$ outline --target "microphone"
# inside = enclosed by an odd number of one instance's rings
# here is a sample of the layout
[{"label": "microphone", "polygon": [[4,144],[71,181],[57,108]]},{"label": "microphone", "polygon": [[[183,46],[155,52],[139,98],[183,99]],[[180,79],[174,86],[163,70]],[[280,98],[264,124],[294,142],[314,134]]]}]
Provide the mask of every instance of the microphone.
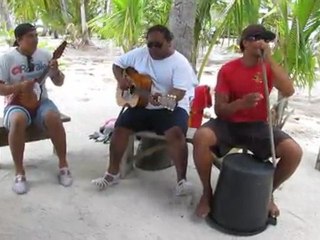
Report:
[{"label": "microphone", "polygon": [[260,56],[263,60],[265,56],[264,51],[265,50],[261,49],[259,50]]}]

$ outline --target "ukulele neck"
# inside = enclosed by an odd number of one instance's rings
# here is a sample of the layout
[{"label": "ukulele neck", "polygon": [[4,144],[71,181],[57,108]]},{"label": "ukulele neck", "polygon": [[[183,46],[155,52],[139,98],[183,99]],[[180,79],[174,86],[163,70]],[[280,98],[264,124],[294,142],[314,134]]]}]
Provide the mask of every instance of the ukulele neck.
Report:
[{"label": "ukulele neck", "polygon": [[39,84],[42,82],[47,75],[49,71],[50,67],[48,66],[46,66],[39,78],[36,79],[36,82]]}]

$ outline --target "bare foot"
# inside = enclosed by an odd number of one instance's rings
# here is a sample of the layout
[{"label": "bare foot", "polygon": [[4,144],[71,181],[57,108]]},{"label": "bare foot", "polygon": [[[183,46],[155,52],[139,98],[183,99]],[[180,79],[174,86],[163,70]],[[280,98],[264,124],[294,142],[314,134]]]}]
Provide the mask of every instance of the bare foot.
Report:
[{"label": "bare foot", "polygon": [[276,204],[275,205],[274,198],[272,197],[269,204],[269,215],[272,217],[278,217],[280,213],[280,211]]},{"label": "bare foot", "polygon": [[206,218],[209,213],[211,209],[210,208],[210,203],[211,197],[209,197],[206,195],[202,195],[196,209],[196,215],[201,218]]}]

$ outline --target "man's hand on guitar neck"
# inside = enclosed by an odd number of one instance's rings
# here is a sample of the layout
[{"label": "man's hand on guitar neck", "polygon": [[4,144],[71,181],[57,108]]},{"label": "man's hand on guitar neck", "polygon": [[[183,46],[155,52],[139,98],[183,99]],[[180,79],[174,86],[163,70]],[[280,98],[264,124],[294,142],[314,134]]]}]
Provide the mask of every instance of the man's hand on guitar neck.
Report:
[{"label": "man's hand on guitar neck", "polygon": [[58,63],[56,59],[54,59],[49,62],[50,71],[49,69],[49,75],[52,81],[56,86],[60,86],[63,85],[65,76],[64,75],[59,69],[58,67]]},{"label": "man's hand on guitar neck", "polygon": [[170,95],[176,96],[176,100],[177,102],[183,99],[185,95],[186,91],[184,90],[179,89],[175,88],[174,88],[169,92],[169,96]]},{"label": "man's hand on guitar neck", "polygon": [[51,71],[55,73],[59,71],[58,67],[58,63],[56,59],[53,59],[49,61],[50,72]]},{"label": "man's hand on guitar neck", "polygon": [[169,94],[163,95],[159,93],[155,93],[150,96],[149,97],[149,101],[152,105],[156,106],[160,106],[164,107],[164,108],[172,111],[176,108],[177,104],[176,97],[175,95],[171,95]]},{"label": "man's hand on guitar neck", "polygon": [[[170,105],[175,104],[184,97],[185,93],[185,91],[184,90],[176,89],[175,88],[173,89],[164,97],[170,99]],[[155,93],[151,95],[150,94],[149,101],[150,103],[155,106],[159,106],[162,105],[160,101],[159,102],[159,98],[163,97],[163,95],[159,93]]]}]

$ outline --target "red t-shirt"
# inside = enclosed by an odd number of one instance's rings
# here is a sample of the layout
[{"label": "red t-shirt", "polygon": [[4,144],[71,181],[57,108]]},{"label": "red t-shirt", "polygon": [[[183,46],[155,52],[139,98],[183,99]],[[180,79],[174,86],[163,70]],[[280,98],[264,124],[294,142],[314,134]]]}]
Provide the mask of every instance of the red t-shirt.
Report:
[{"label": "red t-shirt", "polygon": [[[244,95],[257,92],[262,94],[264,97],[256,106],[250,109],[240,110],[225,119],[232,122],[244,122],[263,121],[267,121],[267,113],[266,100],[262,72],[262,67],[260,63],[252,67],[246,67],[242,62],[241,58],[238,59],[229,62],[222,66],[218,74],[217,84],[215,89],[216,93],[221,93],[229,95],[229,101],[231,102],[243,97]],[[273,84],[272,74],[271,70],[270,65],[266,64],[269,92],[272,90]]]}]

